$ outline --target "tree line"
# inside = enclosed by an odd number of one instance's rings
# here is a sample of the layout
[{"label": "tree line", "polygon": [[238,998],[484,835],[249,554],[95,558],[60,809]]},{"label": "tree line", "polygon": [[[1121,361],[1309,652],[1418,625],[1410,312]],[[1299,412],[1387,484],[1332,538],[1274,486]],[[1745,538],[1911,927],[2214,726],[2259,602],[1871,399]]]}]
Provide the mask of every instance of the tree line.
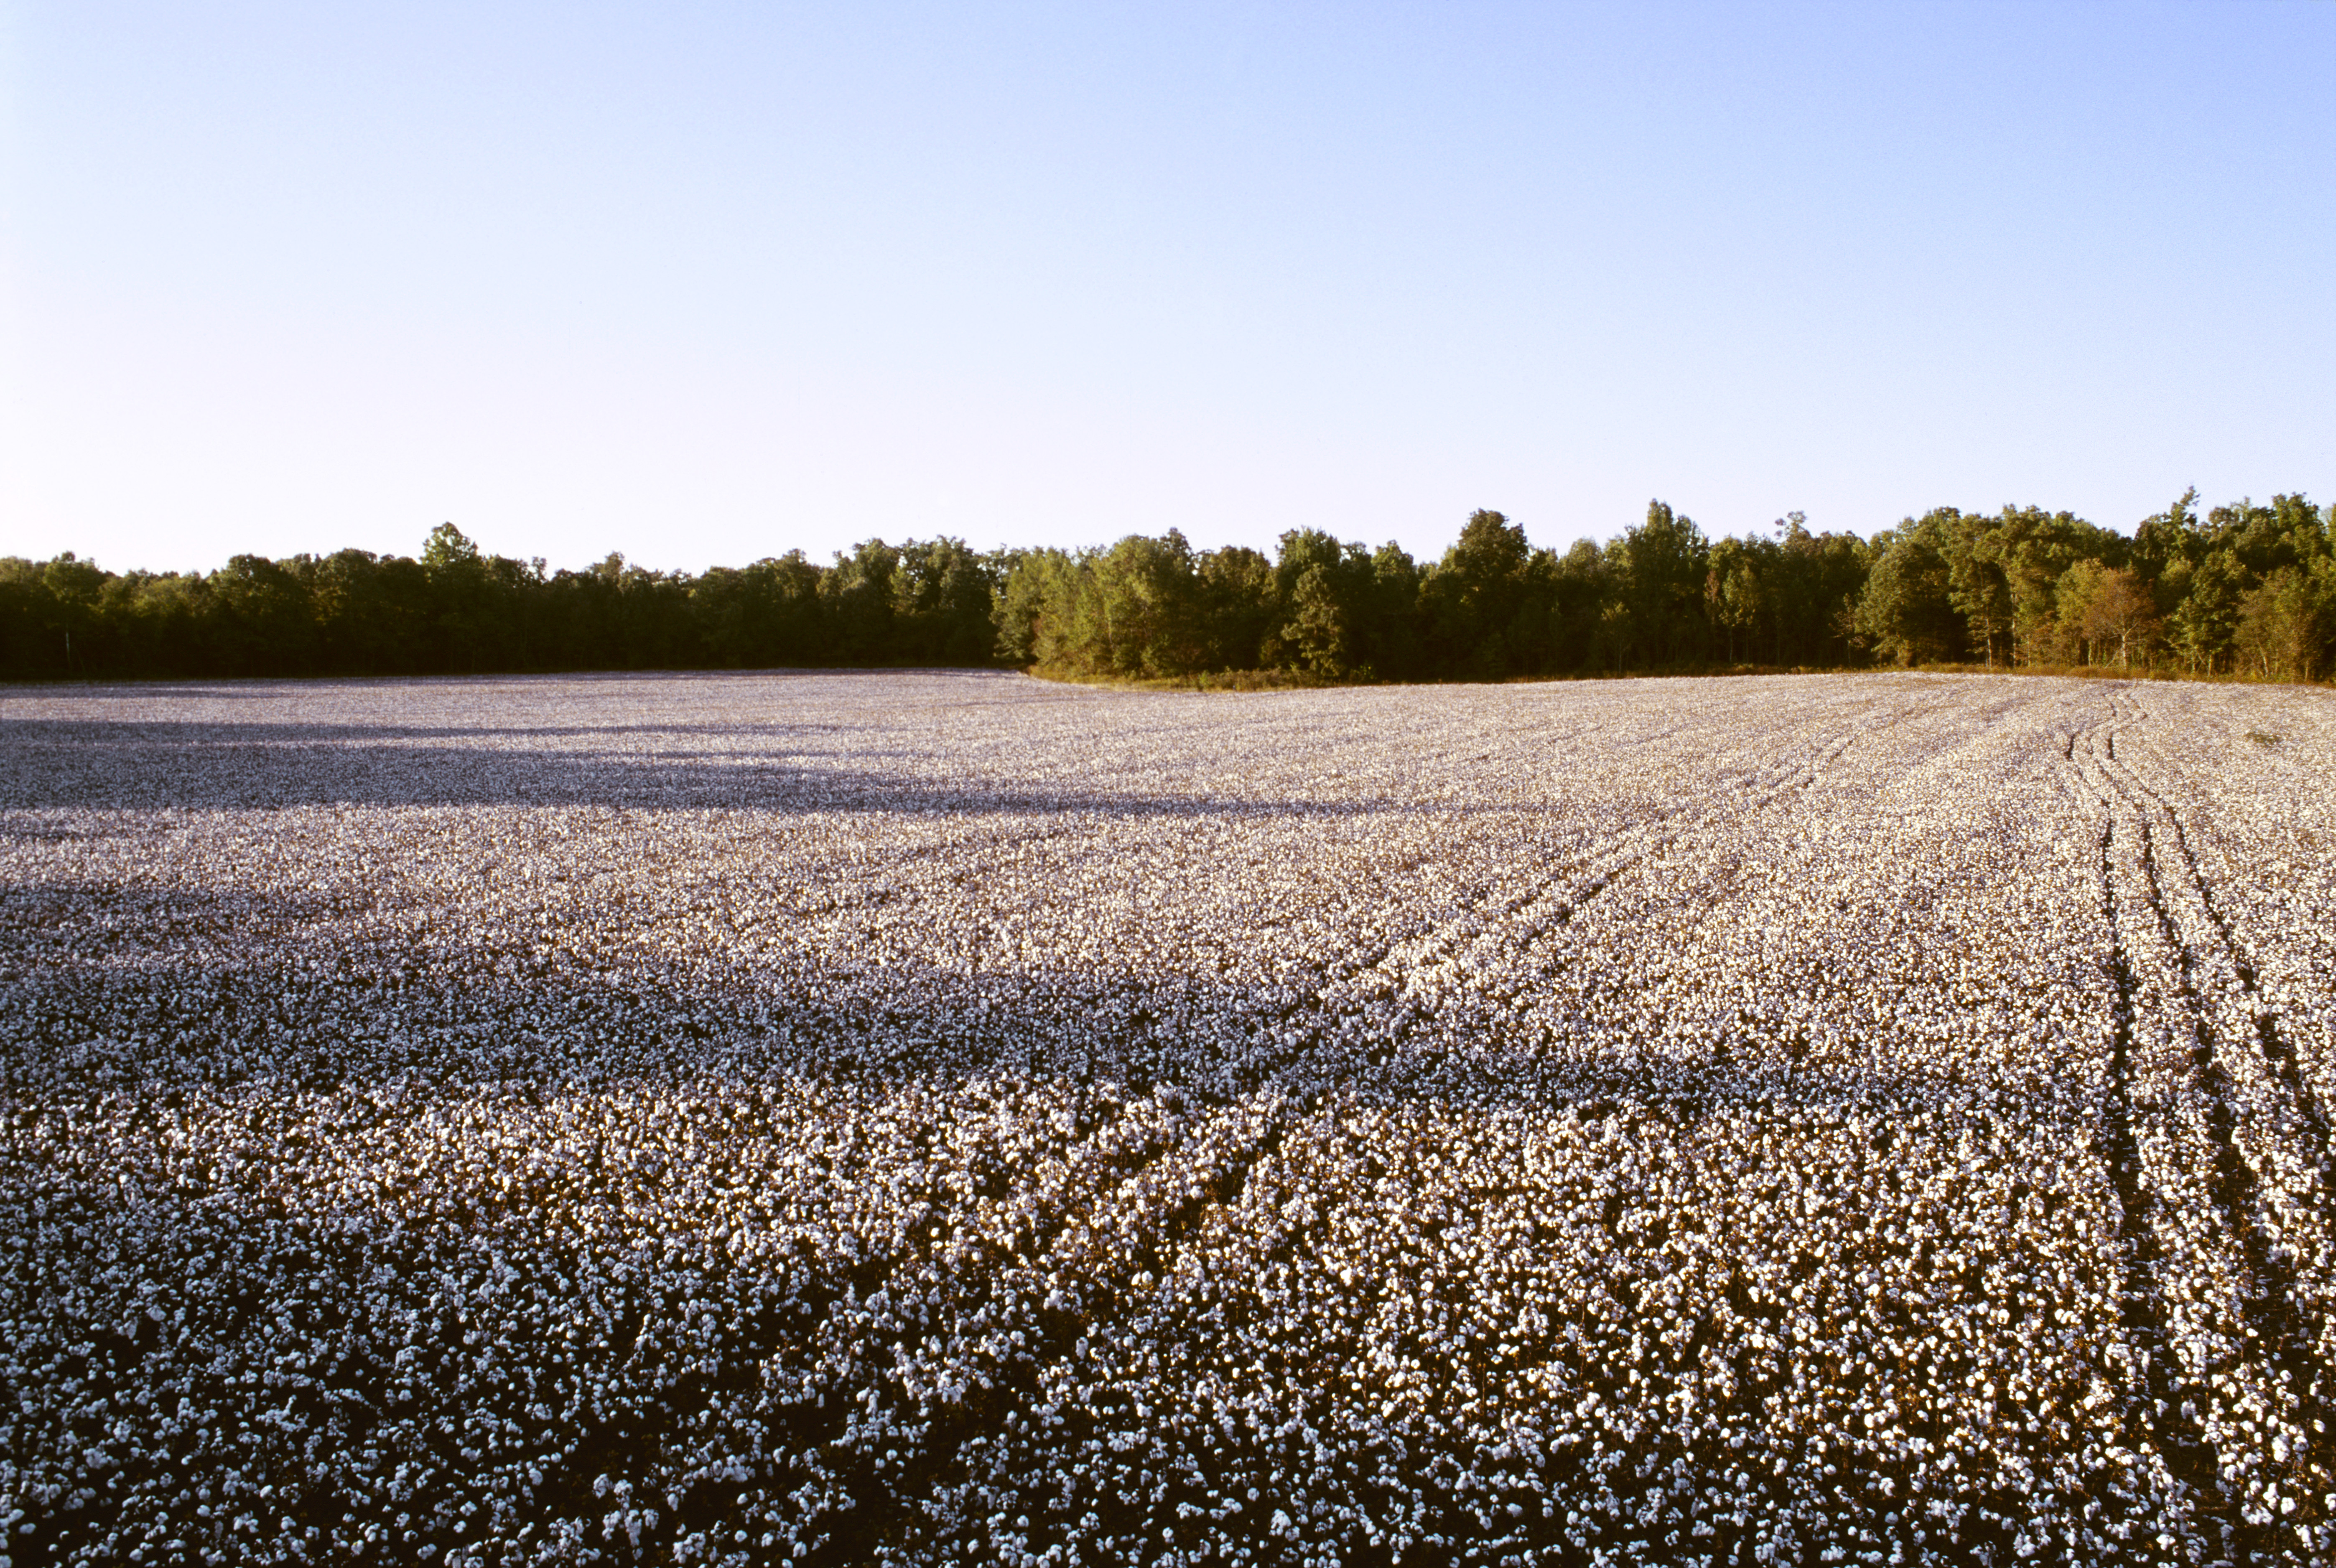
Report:
[{"label": "tree line", "polygon": [[290,677],[803,667],[1014,666],[1081,676],[1179,680],[1227,672],[1273,672],[1323,680],[1428,680],[1931,663],[2021,668],[2084,666],[2314,680],[2336,667],[2336,513],[2292,494],[2200,511],[2195,491],[2126,535],[2061,512],[2011,506],[1989,515],[1941,508],[1871,537],[1809,531],[1797,512],[1768,532],[1714,540],[1662,502],[1611,541],[1540,550],[1502,512],[1477,511],[1440,558],[1422,562],[1392,542],[1374,550],[1309,529],[1284,532],[1273,557],[1242,546],[1196,551],[1177,530],[1090,550],[973,550],[956,539],[863,543],[822,565],[796,552],[697,574],[646,570],[615,555],[580,572],[484,554],[451,522],[436,529],[416,559],[351,550],[277,560],[241,554],[213,572],[110,572],[68,553],[45,562],[0,558],[0,678]]}]

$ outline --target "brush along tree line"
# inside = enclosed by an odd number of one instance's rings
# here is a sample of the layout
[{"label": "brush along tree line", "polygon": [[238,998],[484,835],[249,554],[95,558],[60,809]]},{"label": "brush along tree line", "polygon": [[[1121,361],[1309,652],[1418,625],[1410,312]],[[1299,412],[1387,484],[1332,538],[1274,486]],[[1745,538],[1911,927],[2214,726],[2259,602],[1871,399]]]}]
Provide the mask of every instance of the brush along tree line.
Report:
[{"label": "brush along tree line", "polygon": [[2199,511],[2194,491],[2127,536],[2062,512],[2011,507],[1986,516],[1942,508],[1872,537],[1808,531],[1797,512],[1765,536],[1712,540],[1662,502],[1612,541],[1536,550],[1503,513],[1477,511],[1439,560],[1420,562],[1392,542],[1373,550],[1310,529],[1283,533],[1275,558],[1241,546],[1198,551],[1176,531],[1095,549],[975,550],[956,539],[863,543],[822,566],[797,552],[698,574],[648,571],[615,555],[581,572],[484,554],[452,523],[436,529],[417,559],[351,550],[278,560],[242,554],[213,572],[110,572],[69,552],[47,562],[0,558],[0,678],[398,675],[602,669],[1015,665],[1069,675],[1177,680],[1221,672],[1276,671],[1326,680],[1485,679],[1601,673],[1958,663],[2014,668],[2080,666],[2313,681],[2336,665],[2336,518],[2298,494]]}]

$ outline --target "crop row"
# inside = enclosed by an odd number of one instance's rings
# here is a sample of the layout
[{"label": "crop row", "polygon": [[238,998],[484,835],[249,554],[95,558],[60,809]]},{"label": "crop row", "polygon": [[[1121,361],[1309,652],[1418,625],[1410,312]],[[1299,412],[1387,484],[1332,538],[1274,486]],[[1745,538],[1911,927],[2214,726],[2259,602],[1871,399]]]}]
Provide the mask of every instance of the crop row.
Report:
[{"label": "crop row", "polygon": [[162,688],[12,696],[0,728],[0,1501],[12,1561],[553,1563],[2304,1562],[2336,1552],[2336,1261],[2327,1118],[2336,1101],[2336,802],[2325,792],[2336,714],[2316,692],[1891,677],[1173,696],[962,675]]}]

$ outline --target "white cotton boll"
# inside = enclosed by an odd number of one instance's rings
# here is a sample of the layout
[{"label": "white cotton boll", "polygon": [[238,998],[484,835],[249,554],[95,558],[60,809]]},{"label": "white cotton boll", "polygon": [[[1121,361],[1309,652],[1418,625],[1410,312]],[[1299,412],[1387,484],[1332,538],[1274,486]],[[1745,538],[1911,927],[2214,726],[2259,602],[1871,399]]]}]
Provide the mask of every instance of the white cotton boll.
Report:
[{"label": "white cotton boll", "polygon": [[[2058,956],[2084,946],[2100,889],[2059,863],[2094,842],[1955,746],[2005,745],[2103,690],[2023,681],[2007,708],[1947,696],[1906,723],[1901,677],[1847,681],[1289,694],[1251,704],[1074,691],[1061,705],[870,716],[850,677],[545,684],[473,701],[461,683],[298,696],[365,709],[393,689],[457,736],[511,701],[555,701],[600,748],[559,754],[572,780],[609,768],[629,806],[410,806],[214,833],[207,886],[346,888],[402,910],[467,909],[455,928],[382,927],[411,1002],[369,1006],[387,1066],[351,1098],[366,1125],[236,1119],[278,1087],[190,1100],[190,1154],[158,1162],[146,1194],[264,1193],[288,1216],[330,1206],[332,1246],[394,1261],[347,1292],[348,1324],[263,1310],[253,1349],[219,1343],[258,1210],[237,1210],[159,1265],[194,1320],[163,1337],[180,1364],[276,1371],[356,1349],[423,1406],[375,1428],[398,1474],[466,1397],[463,1474],[550,1459],[550,1444],[734,1368],[747,1390],[707,1421],[780,1465],[777,1408],[852,1412],[852,1447],[905,1485],[930,1399],[1035,1377],[1029,1412],[964,1446],[978,1484],[1032,1503],[1031,1475],[1076,1477],[1060,1538],[1116,1551],[1080,1514],[1115,1486],[1144,1497],[1183,1454],[1260,1478],[1291,1531],[1308,1533],[1319,1473],[1382,1425],[1423,1461],[1526,1430],[1575,1456],[1552,1474],[1550,1529],[1620,1517],[1673,1483],[1637,1468],[1659,1433],[1687,1436],[1684,1493],[1728,1507],[1737,1474],[1783,1496],[1835,1377],[1868,1402],[1833,1478],[1869,1488],[1925,1403],[1982,1448],[1939,1475],[1979,1476],[2119,1429],[2060,1330],[2117,1341],[2117,1185],[2085,1153],[2111,1040]],[[2205,1115],[2195,1093],[2154,1087],[2135,1047],[2136,1177],[2168,1193],[2166,1269],[2200,1287],[2168,1339],[2186,1365],[2236,1366],[2244,1261],[2225,1246],[2198,1154],[2146,1118]],[[706,814],[656,795],[686,757],[754,746],[793,776],[825,768],[823,806]],[[1060,1076],[1108,1034],[1111,1068],[1192,1093],[1190,1117],[1145,1144],[1114,1144]],[[560,881],[601,890],[562,909],[563,950],[603,955],[588,991],[518,990],[532,953],[496,931]],[[834,1476],[745,1467],[735,1500],[772,1549],[806,1554]],[[647,1511],[732,1460],[680,1448],[643,1457],[631,1514],[645,1552],[707,1543]],[[1242,812],[1114,813],[1108,781],[1160,777],[1242,794]],[[451,1472],[403,1479],[397,1512],[352,1509],[394,1555],[419,1553]],[[1686,1371],[1704,1353],[1767,1381],[1759,1432],[1710,1427],[1726,1396]],[[1537,1526],[1535,1512],[1422,1471],[1388,1481],[1389,1495]],[[2196,1419],[2278,1428],[2283,1405],[2242,1377],[2205,1398]],[[248,944],[304,1007],[331,974],[258,926]],[[1354,819],[1287,813],[1325,791],[1335,755],[1378,803]],[[186,1067],[302,1049],[296,1009]],[[987,810],[986,792],[1078,784],[1077,811]],[[348,854],[282,852],[290,831],[350,833],[380,867],[350,878]],[[1743,1505],[1778,1561],[1813,1554],[1768,1499]],[[2179,990],[2179,958],[2135,949],[2129,962],[2158,1006]],[[2054,1466],[2039,1464],[2023,1494],[2046,1520],[2074,1512]],[[1512,732],[1554,761],[1486,794]],[[1337,1369],[1330,1411],[1287,1403],[1297,1367]],[[469,755],[521,757],[549,743],[499,719]],[[863,791],[945,773],[914,810],[870,809]],[[655,735],[672,693],[707,691],[699,730]],[[189,1383],[204,1420],[228,1430],[258,1407]],[[1348,1125],[1308,1096],[1327,1083],[1381,1109]],[[1959,1356],[2004,1370],[1985,1405],[1948,1369]],[[1984,1019],[1923,965],[1942,952],[1952,985],[1996,989]],[[84,1320],[133,1324],[139,1313],[98,1293]],[[169,1030],[99,1022],[79,1037],[119,1041]],[[63,842],[83,882],[106,838]],[[1987,1237],[2015,1210],[2015,1264]],[[1208,1528],[1147,1517],[1170,1544]],[[1956,813],[2019,806],[1970,833]],[[2066,1428],[2031,1441],[2010,1410]],[[554,1063],[559,1087],[513,1092]]]}]

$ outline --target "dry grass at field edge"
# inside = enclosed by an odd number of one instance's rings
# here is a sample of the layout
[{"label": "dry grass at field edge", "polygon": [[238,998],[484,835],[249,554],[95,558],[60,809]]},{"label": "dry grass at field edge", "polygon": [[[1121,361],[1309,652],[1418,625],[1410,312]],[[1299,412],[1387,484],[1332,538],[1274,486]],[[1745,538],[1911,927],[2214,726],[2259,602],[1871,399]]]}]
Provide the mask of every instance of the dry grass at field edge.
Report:
[{"label": "dry grass at field edge", "polygon": [[1924,674],[1931,675],[2034,677],[2090,680],[2256,686],[2319,690],[2336,688],[2336,677],[2328,681],[2298,683],[2242,673],[2195,674],[2159,668],[2050,665],[1996,667],[1971,664],[1928,663],[1911,667],[1790,667],[1741,664],[1677,669],[1621,670],[1509,677],[1498,681],[1395,681],[1374,677],[1334,677],[1282,670],[1205,671],[1185,677],[1128,677],[1085,673],[1038,665],[1019,671],[1037,680],[1123,690],[1241,693],[1416,685],[1510,685],[1565,684],[1641,679],[1713,678],[1825,675]]}]

